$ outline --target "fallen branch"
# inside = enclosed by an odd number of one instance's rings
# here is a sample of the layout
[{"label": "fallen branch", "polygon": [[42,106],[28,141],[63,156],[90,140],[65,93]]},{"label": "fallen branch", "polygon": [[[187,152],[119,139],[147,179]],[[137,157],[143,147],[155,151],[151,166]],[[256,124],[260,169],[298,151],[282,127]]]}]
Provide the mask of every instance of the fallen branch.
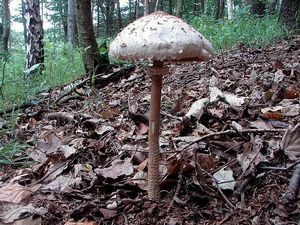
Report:
[{"label": "fallen branch", "polygon": [[[182,151],[186,149],[194,144],[198,143],[199,142],[209,138],[212,137],[220,135],[235,134],[237,134],[236,130],[227,130],[225,131],[217,132],[205,135],[201,137],[187,145],[183,147],[180,151]],[[273,132],[284,132],[287,130],[285,129],[247,129],[243,130],[239,130],[239,133],[256,133]]]},{"label": "fallen branch", "polygon": [[0,111],[0,116],[2,116],[2,115],[10,113],[17,110],[24,109],[26,108],[35,106],[37,104],[29,103],[23,103],[21,104],[15,104],[11,106],[10,106],[6,109],[2,111]]},{"label": "fallen branch", "polygon": [[51,113],[48,113],[43,116],[44,119],[49,120],[56,120],[62,122],[74,123],[78,122],[74,119],[74,115],[66,112],[55,112]]}]

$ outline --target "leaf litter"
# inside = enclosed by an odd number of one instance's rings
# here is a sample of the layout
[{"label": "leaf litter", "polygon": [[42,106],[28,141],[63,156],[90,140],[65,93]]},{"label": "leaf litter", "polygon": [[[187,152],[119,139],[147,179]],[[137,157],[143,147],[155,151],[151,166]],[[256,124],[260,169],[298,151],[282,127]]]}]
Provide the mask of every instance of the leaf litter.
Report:
[{"label": "leaf litter", "polygon": [[[250,49],[240,46],[228,52],[216,55],[209,63],[170,64],[170,74],[163,79],[160,148],[161,152],[160,174],[161,202],[153,203],[147,199],[147,144],[150,79],[145,73],[144,64],[138,64],[126,77],[100,88],[81,85],[80,81],[68,86],[43,94],[47,99],[36,106],[28,107],[18,114],[17,125],[14,133],[5,132],[1,138],[1,150],[13,137],[28,146],[24,152],[13,155],[12,162],[31,162],[22,168],[17,164],[1,164],[0,181],[0,219],[2,223],[29,224],[229,224],[298,224],[300,203],[298,197],[300,173],[299,158],[300,61],[300,36],[295,36],[280,44],[264,49]],[[0,118],[2,128],[8,122]]]}]

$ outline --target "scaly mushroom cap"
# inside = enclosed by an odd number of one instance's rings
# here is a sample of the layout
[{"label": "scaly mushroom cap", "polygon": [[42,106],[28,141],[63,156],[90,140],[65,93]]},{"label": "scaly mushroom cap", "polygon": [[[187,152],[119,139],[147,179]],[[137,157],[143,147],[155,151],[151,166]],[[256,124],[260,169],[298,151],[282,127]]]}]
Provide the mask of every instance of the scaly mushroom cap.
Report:
[{"label": "scaly mushroom cap", "polygon": [[204,36],[182,20],[176,17],[163,12],[158,11],[137,20],[130,24],[119,33],[115,40],[111,43],[109,53],[113,58],[130,61],[146,60],[169,61],[204,61],[210,59],[213,54],[213,50],[211,44]]}]

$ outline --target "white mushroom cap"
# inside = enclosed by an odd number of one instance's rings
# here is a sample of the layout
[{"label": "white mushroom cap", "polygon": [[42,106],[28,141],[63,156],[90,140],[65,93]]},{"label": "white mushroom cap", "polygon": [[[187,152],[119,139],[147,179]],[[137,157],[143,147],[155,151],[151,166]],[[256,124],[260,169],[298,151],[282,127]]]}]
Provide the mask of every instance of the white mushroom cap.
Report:
[{"label": "white mushroom cap", "polygon": [[113,58],[131,61],[145,60],[170,61],[201,61],[210,59],[213,54],[213,50],[211,44],[204,36],[182,20],[176,17],[163,12],[155,12],[137,20],[130,24],[119,33],[115,40],[111,43],[109,53]]}]

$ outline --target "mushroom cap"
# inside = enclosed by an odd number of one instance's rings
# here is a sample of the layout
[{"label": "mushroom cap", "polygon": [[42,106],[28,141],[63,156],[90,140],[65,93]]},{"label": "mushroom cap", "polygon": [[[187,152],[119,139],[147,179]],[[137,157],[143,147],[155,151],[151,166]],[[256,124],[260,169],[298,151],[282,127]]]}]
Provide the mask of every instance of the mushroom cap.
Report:
[{"label": "mushroom cap", "polygon": [[213,49],[211,44],[204,36],[182,20],[176,17],[163,12],[158,11],[138,19],[130,24],[120,32],[114,41],[110,45],[109,53],[113,58],[130,61],[146,60],[157,61],[204,61],[210,59],[213,54]]}]

